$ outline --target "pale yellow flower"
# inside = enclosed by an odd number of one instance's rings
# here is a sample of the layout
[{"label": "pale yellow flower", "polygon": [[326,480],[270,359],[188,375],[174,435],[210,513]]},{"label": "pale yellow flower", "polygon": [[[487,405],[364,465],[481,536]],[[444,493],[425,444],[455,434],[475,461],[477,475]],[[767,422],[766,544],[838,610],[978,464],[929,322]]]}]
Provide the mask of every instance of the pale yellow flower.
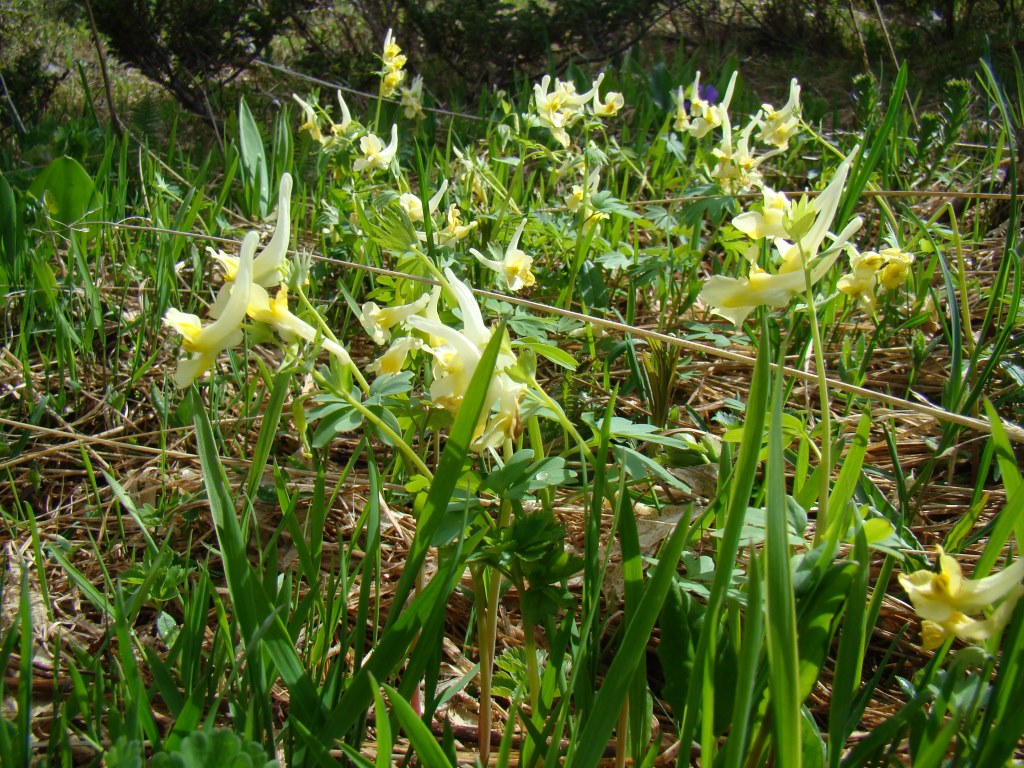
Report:
[{"label": "pale yellow flower", "polygon": [[[280,180],[275,229],[270,241],[255,258],[252,265],[252,282],[267,289],[279,285],[288,270],[287,252],[290,240],[290,202],[293,183],[291,175],[285,171]],[[213,257],[220,263],[223,269],[225,281],[229,282],[234,281],[238,269],[239,259],[218,250],[212,252]],[[219,317],[229,297],[226,284],[220,291],[210,310],[211,317]]]},{"label": "pale yellow flower", "polygon": [[526,224],[526,219],[524,218],[512,237],[501,261],[488,258],[475,249],[470,249],[471,253],[485,266],[501,275],[505,282],[509,291],[516,292],[524,288],[533,286],[536,282],[535,277],[532,272],[533,259],[518,247],[520,239]]},{"label": "pale yellow flower", "polygon": [[766,238],[785,238],[789,236],[786,226],[786,219],[791,207],[790,202],[784,193],[774,191],[767,187],[762,187],[763,205],[761,211],[750,211],[740,214],[733,219],[732,224],[737,229],[755,240]]},{"label": "pale yellow flower", "polygon": [[235,279],[228,287],[227,299],[219,318],[204,326],[196,315],[182,312],[174,308],[168,309],[163,319],[164,324],[180,333],[183,339],[182,346],[192,356],[179,360],[174,378],[175,385],[179,388],[185,388],[211,368],[222,351],[240,344],[243,338],[241,327],[244,321],[252,287],[253,258],[259,239],[258,233],[250,232],[244,238]]},{"label": "pale yellow flower", "polygon": [[461,218],[461,212],[457,205],[453,204],[448,207],[446,218],[446,224],[443,229],[437,232],[437,240],[440,245],[450,246],[465,238],[471,231],[477,227],[478,222],[472,222],[463,226]]},{"label": "pale yellow flower", "polygon": [[760,142],[774,146],[780,150],[784,150],[788,148],[789,141],[799,129],[800,125],[799,117],[800,103],[799,99],[800,87],[797,81],[795,77],[791,81],[790,92],[788,102],[779,110],[775,110],[770,104],[763,104],[759,121],[761,129],[758,134],[757,138]]},{"label": "pale yellow flower", "polygon": [[319,118],[313,106],[302,99],[297,95],[293,93],[293,98],[302,108],[304,121],[300,126],[299,131],[308,131],[313,140],[323,144],[324,139],[319,122]]},{"label": "pale yellow flower", "polygon": [[867,311],[873,314],[876,306],[876,298],[875,291],[877,283],[877,273],[883,264],[883,260],[877,253],[870,251],[860,253],[855,252],[851,254],[850,261],[851,272],[840,278],[837,284],[838,290],[853,299],[858,300]]},{"label": "pale yellow flower", "polygon": [[385,69],[393,70],[403,68],[407,60],[406,56],[402,54],[401,49],[393,37],[392,29],[389,28],[386,34],[382,57],[382,61]]},{"label": "pale yellow flower", "polygon": [[701,74],[698,70],[693,83],[688,91],[681,86],[676,92],[676,110],[673,128],[678,132],[687,132],[694,138],[700,139],[715,129],[724,126],[728,119],[728,109],[733,93],[738,72],[733,72],[724,97],[719,104],[712,104],[701,97],[700,80]]},{"label": "pale yellow flower", "polygon": [[739,194],[762,184],[762,176],[757,167],[773,153],[767,153],[758,157],[750,153],[749,146],[750,135],[755,123],[749,123],[740,136],[734,148],[732,143],[727,114],[722,122],[724,137],[720,146],[712,150],[713,155],[717,158],[718,162],[711,172],[711,176],[718,180],[724,190],[731,194]]},{"label": "pale yellow flower", "polygon": [[406,73],[402,70],[391,70],[384,73],[382,81],[382,95],[386,98],[393,96],[398,89],[402,82],[404,82]]},{"label": "pale yellow flower", "polygon": [[375,302],[368,302],[363,305],[358,319],[366,332],[376,344],[381,345],[387,342],[390,338],[390,329],[397,324],[404,323],[411,317],[424,309],[430,300],[430,294],[424,294],[416,300],[407,304],[390,307],[379,307]]},{"label": "pale yellow flower", "polygon": [[[406,212],[412,222],[420,222],[424,221],[424,213],[421,197],[413,193],[402,193],[399,197],[399,204]],[[448,181],[445,179],[438,190],[428,201],[429,214],[434,214],[438,209],[440,202],[448,187]]]},{"label": "pale yellow flower", "polygon": [[423,81],[422,76],[417,75],[413,80],[410,87],[406,88],[401,88],[401,105],[403,108],[404,114],[407,119],[424,119],[423,100],[422,92],[423,90]]},{"label": "pale yellow flower", "polygon": [[851,273],[842,277],[836,286],[839,290],[852,298],[857,299],[867,311],[873,314],[876,306],[876,289],[879,282],[886,291],[896,290],[905,282],[914,259],[913,255],[904,252],[897,248],[887,248],[878,252],[868,251],[861,254],[853,253],[850,260]]},{"label": "pale yellow flower", "polygon": [[[954,636],[971,641],[982,641],[1001,630],[1008,620],[1016,603],[1024,592],[1021,582],[1024,577],[1024,558],[1020,558],[1001,572],[976,580],[964,579],[959,564],[940,547],[936,547],[940,566],[940,573],[923,570],[908,574],[898,574],[899,582],[907,592],[917,614],[922,620],[922,639],[925,650],[931,650],[942,644],[948,636]],[[1003,601],[987,619],[973,619],[969,616],[992,609],[999,601]]]},{"label": "pale yellow flower", "polygon": [[368,371],[382,375],[399,373],[404,366],[408,355],[413,351],[423,348],[423,342],[413,336],[403,336],[395,340],[384,354],[367,366]]},{"label": "pale yellow flower", "polygon": [[[247,310],[248,316],[255,321],[269,325],[288,343],[298,338],[311,343],[318,340],[318,333],[315,328],[292,313],[288,306],[288,292],[286,286],[281,286],[272,300],[266,289],[258,285],[253,285]],[[319,343],[325,350],[339,358],[342,363],[347,365],[352,362],[347,350],[336,342],[319,334]]]},{"label": "pale yellow flower", "polygon": [[382,77],[382,95],[386,98],[392,96],[404,80],[405,76],[403,68],[407,60],[406,56],[401,53],[401,49],[394,40],[391,29],[387,30],[382,57],[383,68],[380,73]]},{"label": "pale yellow flower", "polygon": [[909,274],[909,270],[915,259],[913,255],[896,248],[884,248],[879,253],[886,263],[881,268],[878,275],[879,281],[885,289],[891,291],[897,289],[905,283]]},{"label": "pale yellow flower", "polygon": [[570,81],[555,80],[553,89],[549,91],[552,79],[549,75],[545,75],[539,84],[534,84],[534,97],[535,111],[542,125],[548,128],[559,143],[568,148],[571,141],[566,128],[584,115],[584,106],[594,98],[604,77],[603,72],[594,83],[592,89],[583,94],[578,94],[574,84]]},{"label": "pale yellow flower", "polygon": [[594,114],[598,116],[614,116],[623,108],[625,103],[623,94],[616,92],[608,92],[602,101],[596,88],[595,87],[592,109]]},{"label": "pale yellow flower", "polygon": [[[775,274],[768,273],[755,265],[750,267],[750,272],[746,278],[738,278],[716,275],[706,281],[700,295],[701,300],[712,308],[713,313],[723,317],[740,326],[749,314],[758,306],[770,306],[776,308],[788,306],[792,298],[805,290],[805,276],[801,270]],[[823,277],[839,255],[840,251],[836,250],[831,254],[819,259],[812,269],[811,281],[812,287]]]},{"label": "pale yellow flower", "polygon": [[390,168],[396,157],[398,146],[398,126],[393,124],[390,143],[385,147],[383,143],[376,135],[369,133],[360,139],[360,148],[364,156],[356,159],[353,167],[356,172],[367,171],[372,173],[377,170]]},{"label": "pale yellow flower", "polygon": [[783,227],[795,239],[793,243],[778,237],[774,242],[782,264],[774,275],[752,264],[748,278],[735,278],[717,275],[708,280],[699,296],[713,311],[739,326],[757,306],[765,305],[777,308],[787,306],[792,297],[804,291],[806,287],[804,272],[805,264],[809,266],[812,287],[823,277],[863,222],[858,216],[837,235],[831,235],[833,243],[823,255],[818,255],[835,215],[855,150],[839,167],[829,185],[813,202],[803,201],[792,206],[790,212],[783,216]]},{"label": "pale yellow flower", "polygon": [[349,134],[356,126],[352,118],[351,113],[341,91],[337,90],[337,98],[341,113],[341,121],[338,123],[332,123],[331,130],[333,135],[337,137]]},{"label": "pale yellow flower", "polygon": [[[432,368],[433,380],[429,391],[432,402],[453,414],[457,413],[492,332],[484,323],[479,307],[469,286],[456,278],[449,267],[444,272],[448,286],[455,297],[463,320],[462,330],[453,329],[436,319],[415,315],[407,319],[408,325],[428,335],[431,344],[426,348],[434,358]],[[519,405],[525,392],[525,385],[513,381],[505,371],[516,363],[510,349],[503,348],[499,355],[486,397],[486,403],[475,431],[472,449],[479,451],[498,446],[519,429]]]}]

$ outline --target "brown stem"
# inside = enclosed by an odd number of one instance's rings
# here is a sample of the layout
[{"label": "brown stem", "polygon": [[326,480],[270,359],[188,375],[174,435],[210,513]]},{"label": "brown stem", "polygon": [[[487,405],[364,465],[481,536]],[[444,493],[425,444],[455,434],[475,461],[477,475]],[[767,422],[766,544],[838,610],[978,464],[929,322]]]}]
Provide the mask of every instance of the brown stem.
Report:
[{"label": "brown stem", "polygon": [[85,0],[85,5],[89,21],[91,34],[97,52],[104,88],[112,125],[118,137],[123,137],[124,129],[116,108],[106,62],[106,58],[95,21],[91,3],[91,0]]}]

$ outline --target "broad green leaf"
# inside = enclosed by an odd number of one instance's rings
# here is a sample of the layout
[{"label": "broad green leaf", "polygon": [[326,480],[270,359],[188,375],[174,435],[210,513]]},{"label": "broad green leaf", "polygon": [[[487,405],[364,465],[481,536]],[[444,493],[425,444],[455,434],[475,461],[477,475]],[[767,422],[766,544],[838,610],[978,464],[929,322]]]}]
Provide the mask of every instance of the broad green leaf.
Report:
[{"label": "broad green leaf", "polygon": [[257,203],[254,212],[258,212],[260,216],[266,216],[269,210],[270,187],[268,166],[262,136],[258,126],[243,97],[239,106],[239,136],[240,158],[244,177],[251,201]]},{"label": "broad green leaf", "polygon": [[90,213],[102,210],[102,199],[92,179],[82,166],[74,158],[63,157],[54,160],[37,176],[30,187],[30,192],[45,203],[52,218],[66,225],[71,226],[84,222]]}]

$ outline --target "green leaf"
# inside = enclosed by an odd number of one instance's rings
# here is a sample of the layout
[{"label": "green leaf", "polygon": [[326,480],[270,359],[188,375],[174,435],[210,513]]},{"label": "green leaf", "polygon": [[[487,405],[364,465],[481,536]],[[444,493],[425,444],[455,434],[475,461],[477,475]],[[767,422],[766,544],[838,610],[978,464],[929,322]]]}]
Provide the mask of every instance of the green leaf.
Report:
[{"label": "green leaf", "polygon": [[[722,566],[736,562],[745,517],[757,473],[765,417],[769,410],[770,345],[767,341],[767,333],[763,331],[751,382],[747,411],[748,417],[737,460],[728,483],[723,486],[723,492],[728,494],[726,518],[714,576],[709,595],[705,618],[695,654],[694,670],[709,670],[703,673],[705,677],[713,677],[713,662],[712,649],[716,648],[720,615],[731,584],[732,568]],[[680,727],[680,742],[687,745],[692,742],[696,725],[703,709],[701,705],[702,685],[691,685]]]},{"label": "green leaf", "polygon": [[239,144],[241,165],[250,203],[255,203],[253,210],[261,216],[266,216],[269,211],[270,188],[268,166],[262,137],[259,128],[243,97],[239,106]]},{"label": "green leaf", "polygon": [[627,624],[620,649],[614,657],[595,700],[593,708],[580,736],[576,753],[568,756],[565,764],[587,768],[599,765],[606,745],[619,717],[620,712],[641,660],[645,653],[650,635],[675,576],[676,567],[688,532],[685,524],[680,522],[662,550],[656,567],[648,582],[631,621]]},{"label": "green leaf", "polygon": [[295,640],[289,633],[282,619],[249,561],[249,554],[235,510],[235,503],[228,480],[219,456],[210,420],[194,386],[191,393],[193,404],[198,452],[211,513],[225,569],[229,594],[235,610],[242,640],[249,655],[253,654],[256,646],[262,644],[289,690],[292,714],[310,727],[318,725],[323,716],[323,706],[320,697],[306,672],[296,649]]},{"label": "green leaf", "polygon": [[559,348],[532,338],[527,337],[518,339],[511,343],[513,348],[524,348],[529,349],[553,363],[561,367],[571,371],[575,371],[578,364],[576,360],[567,352]]},{"label": "green leaf", "polygon": [[478,363],[450,433],[419,517],[415,534],[393,597],[393,609],[369,659],[351,679],[344,695],[328,716],[318,736],[321,743],[327,743],[352,729],[372,700],[374,693],[370,678],[385,679],[409,659],[409,650],[422,628],[445,604],[464,563],[461,559],[450,558],[411,602],[406,603],[435,535],[447,518],[448,506],[460,478],[479,417],[482,411],[504,335],[504,328],[500,325],[494,332]]},{"label": "green leaf", "polygon": [[[771,710],[774,715],[772,722],[776,754],[780,764],[799,768],[802,760],[801,715],[801,700],[797,624],[791,566],[791,555],[787,532],[787,508],[785,468],[783,450],[782,375],[776,377],[773,389],[771,422],[769,431],[766,476],[767,493],[765,562],[766,574],[765,624],[767,628],[767,652]],[[762,334],[761,344],[766,344],[768,334]]]},{"label": "green leaf", "polygon": [[72,157],[62,157],[53,161],[39,174],[30,187],[30,192],[45,203],[52,218],[68,226],[82,223],[90,213],[102,210],[102,199],[92,179],[82,166]]},{"label": "green leaf", "polygon": [[23,242],[22,213],[19,207],[13,190],[5,178],[0,173],[0,254],[8,265],[13,264],[21,249]]}]

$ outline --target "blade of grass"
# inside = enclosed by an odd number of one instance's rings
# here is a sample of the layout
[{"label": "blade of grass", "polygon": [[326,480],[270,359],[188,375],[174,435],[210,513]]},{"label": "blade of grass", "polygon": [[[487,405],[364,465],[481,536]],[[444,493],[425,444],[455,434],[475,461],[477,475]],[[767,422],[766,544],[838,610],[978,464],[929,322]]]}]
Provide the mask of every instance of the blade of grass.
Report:
[{"label": "blade of grass", "polygon": [[229,483],[218,453],[212,427],[197,390],[193,388],[191,393],[198,452],[211,512],[225,569],[229,593],[236,612],[243,642],[248,645],[263,629],[263,641],[267,652],[288,688],[291,696],[292,713],[308,724],[315,725],[323,718],[322,707],[318,693],[306,672],[296,650],[295,639],[291,637],[249,562],[247,549],[237,517]]},{"label": "blade of grass", "polygon": [[[723,535],[720,542],[717,565],[710,590],[704,620],[694,657],[693,678],[713,679],[714,658],[712,650],[717,647],[718,623],[732,577],[732,565],[736,560],[745,516],[756,477],[769,399],[770,346],[767,342],[767,333],[763,330],[752,378],[746,412],[747,416],[735,466],[724,489],[728,492],[728,506]],[[702,707],[702,686],[691,685],[679,733],[683,755],[690,749],[699,715],[712,709]]]},{"label": "blade of grass", "polygon": [[767,635],[766,643],[776,759],[782,764],[799,768],[802,763],[802,751],[798,653],[795,602],[793,590],[790,549],[788,541],[787,506],[782,426],[782,375],[774,377],[766,470],[767,493],[765,562],[766,578],[765,606]]},{"label": "blade of grass", "polygon": [[609,738],[614,728],[640,660],[646,652],[649,637],[676,572],[676,568],[688,531],[688,526],[681,520],[660,553],[659,561],[648,582],[633,619],[626,627],[621,648],[614,658],[603,683],[597,694],[592,712],[578,739],[576,752],[567,754],[566,764],[587,768],[599,764]]}]

